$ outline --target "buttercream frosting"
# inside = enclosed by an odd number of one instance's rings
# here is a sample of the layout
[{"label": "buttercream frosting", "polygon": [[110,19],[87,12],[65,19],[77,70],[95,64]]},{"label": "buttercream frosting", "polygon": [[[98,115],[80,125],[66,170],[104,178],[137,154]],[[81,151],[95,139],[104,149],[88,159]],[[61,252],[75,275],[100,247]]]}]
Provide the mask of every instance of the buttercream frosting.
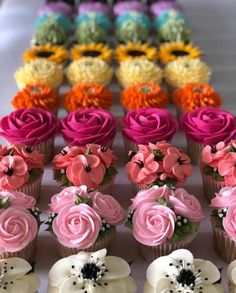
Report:
[{"label": "buttercream frosting", "polygon": [[60,13],[70,18],[72,16],[73,12],[73,11],[72,7],[63,1],[58,1],[56,2],[48,3],[41,8],[38,12],[38,15],[39,17],[45,14],[46,13]]},{"label": "buttercream frosting", "polygon": [[161,26],[158,31],[159,36],[163,42],[180,42],[182,41],[187,43],[190,42],[191,36],[191,31],[189,26],[187,22],[183,19],[171,19],[171,18],[166,21],[166,23]]},{"label": "buttercream frosting", "polygon": [[125,44],[129,42],[136,43],[140,43],[138,42],[144,43],[148,41],[149,33],[149,32],[145,27],[145,26],[131,20],[127,21],[121,26],[116,29],[116,35],[117,41],[121,43],[125,43]]},{"label": "buttercream frosting", "polygon": [[81,14],[91,13],[91,12],[95,13],[99,12],[104,14],[108,16],[110,16],[110,11],[111,13],[109,6],[107,4],[96,1],[95,2],[83,3],[80,4],[78,8],[78,14],[83,15]]},{"label": "buttercream frosting", "polygon": [[184,20],[182,21],[187,22],[187,20],[185,14],[175,9],[169,9],[161,12],[155,20],[155,25],[157,29],[159,29],[164,25],[171,19],[171,20],[175,21]]},{"label": "buttercream frosting", "polygon": [[0,191],[0,200],[3,199],[8,199],[10,206],[15,206],[24,208],[29,209],[34,208],[36,204],[36,200],[31,196],[29,196],[21,192],[15,191]]},{"label": "buttercream frosting", "polygon": [[150,9],[153,14],[158,17],[162,12],[171,9],[176,9],[174,10],[182,12],[183,10],[181,6],[175,2],[171,1],[167,1],[163,0],[165,1],[160,1],[156,2],[151,5]]},{"label": "buttercream frosting", "polygon": [[35,21],[35,25],[36,29],[40,27],[45,23],[51,20],[55,21],[66,31],[70,31],[71,27],[72,29],[72,24],[70,20],[67,17],[60,13],[55,13],[49,12],[42,15]]},{"label": "buttercream frosting", "polygon": [[[84,24],[88,23],[92,23],[97,26],[98,26],[107,32],[111,29],[112,25],[111,21],[104,13],[98,11],[94,12],[89,12],[81,14],[79,14],[76,18],[75,23],[77,27],[79,27]],[[98,3],[101,4],[103,3]]]},{"label": "buttercream frosting", "polygon": [[75,36],[74,34],[75,42],[78,43],[82,44],[101,43],[106,43],[107,37],[107,33],[104,29],[97,25],[93,22],[88,22],[80,25],[75,31]]},{"label": "buttercream frosting", "polygon": [[129,12],[140,12],[145,13],[148,11],[148,7],[143,3],[139,1],[123,1],[125,2],[120,2],[114,5],[113,11],[116,16],[122,15],[128,11]]},{"label": "buttercream frosting", "polygon": [[118,17],[117,18],[115,22],[116,27],[121,27],[127,22],[134,22],[142,26],[148,31],[150,31],[152,27],[152,24],[150,18],[145,14],[138,12],[129,11],[123,14]]}]

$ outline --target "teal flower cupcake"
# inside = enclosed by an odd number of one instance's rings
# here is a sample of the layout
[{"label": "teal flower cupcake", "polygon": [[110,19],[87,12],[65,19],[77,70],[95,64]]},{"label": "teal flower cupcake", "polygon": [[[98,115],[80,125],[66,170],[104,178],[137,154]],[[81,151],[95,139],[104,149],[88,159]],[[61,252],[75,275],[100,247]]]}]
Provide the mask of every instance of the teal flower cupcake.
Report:
[{"label": "teal flower cupcake", "polygon": [[91,12],[89,13],[84,13],[77,16],[75,22],[76,27],[80,27],[81,25],[85,25],[89,23],[94,23],[94,24],[102,29],[107,32],[111,29],[112,25],[111,21],[110,20],[104,13],[100,12],[94,13],[95,12]]},{"label": "teal flower cupcake", "polygon": [[56,22],[57,23],[66,31],[70,31],[72,28],[72,24],[70,20],[68,18],[61,14],[57,13],[45,13],[45,14],[41,16],[36,20],[35,24],[35,28],[37,29],[41,27],[44,24],[51,20]]},{"label": "teal flower cupcake", "polygon": [[122,27],[124,25],[128,22],[134,22],[138,24],[139,25],[143,26],[146,30],[150,31],[152,27],[152,24],[150,18],[146,15],[142,13],[136,12],[127,12],[121,15],[116,19],[115,26],[118,28]]},{"label": "teal flower cupcake", "polygon": [[187,23],[187,21],[186,17],[183,13],[178,11],[174,9],[168,9],[170,10],[165,10],[157,17],[156,18],[154,22],[155,28],[158,29],[164,25],[170,20],[177,21],[181,20]]}]

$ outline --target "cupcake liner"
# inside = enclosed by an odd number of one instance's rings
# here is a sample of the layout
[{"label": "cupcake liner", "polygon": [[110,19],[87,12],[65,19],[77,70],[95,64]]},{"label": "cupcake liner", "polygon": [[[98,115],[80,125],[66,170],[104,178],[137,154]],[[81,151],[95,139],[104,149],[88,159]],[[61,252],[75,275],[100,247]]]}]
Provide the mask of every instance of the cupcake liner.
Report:
[{"label": "cupcake liner", "polygon": [[67,247],[61,244],[57,239],[56,244],[56,245],[59,256],[63,258],[68,256],[77,254],[81,251],[90,252],[94,252],[102,249],[105,248],[109,251],[111,244],[112,240],[112,236],[106,236],[101,240],[97,240],[93,245],[88,248],[84,249],[72,248]]},{"label": "cupcake liner", "polygon": [[111,193],[112,186],[114,182],[115,178],[115,176],[114,176],[109,183],[108,183],[104,185],[101,185],[96,189],[103,194],[111,194],[112,192]]},{"label": "cupcake liner", "polygon": [[213,226],[212,225],[213,231],[213,240],[214,248],[217,253],[225,262],[229,263],[236,259],[236,245],[234,241],[228,235],[223,229],[217,228]]},{"label": "cupcake liner", "polygon": [[186,137],[187,143],[187,152],[189,156],[191,159],[192,164],[198,165],[200,162],[201,158],[201,154],[204,147],[204,145],[193,141],[192,139]]},{"label": "cupcake liner", "polygon": [[146,190],[150,188],[146,185],[143,185],[132,183],[132,187],[134,195],[136,195],[139,191],[144,190]]},{"label": "cupcake liner", "polygon": [[37,235],[27,246],[19,251],[13,252],[4,252],[0,253],[0,259],[4,259],[8,258],[17,257],[22,258],[28,261],[33,261],[36,255],[37,245]]},{"label": "cupcake liner", "polygon": [[54,142],[55,138],[51,138],[47,140],[46,141],[39,144],[33,146],[33,148],[40,152],[41,153],[45,155],[44,160],[45,164],[51,162],[53,158],[54,154]]},{"label": "cupcake liner", "polygon": [[221,188],[225,187],[226,186],[225,181],[218,181],[213,179],[212,176],[203,174],[203,173],[202,169],[201,172],[203,183],[203,193],[206,200],[210,203],[212,199],[213,198],[215,197],[215,193],[219,192]]},{"label": "cupcake liner", "polygon": [[127,138],[123,136],[123,140],[124,142],[127,155],[128,155],[129,151],[134,151],[134,152],[138,151],[138,144],[131,143]]},{"label": "cupcake liner", "polygon": [[26,184],[17,190],[20,192],[22,192],[35,198],[35,199],[38,203],[39,197],[40,199],[41,186],[43,175],[43,174],[38,178],[34,181],[34,182]]},{"label": "cupcake liner", "polygon": [[229,293],[235,293],[235,291],[236,287],[234,283],[229,280],[228,281]]},{"label": "cupcake liner", "polygon": [[168,242],[167,243],[156,246],[149,246],[138,243],[139,252],[142,258],[147,261],[150,262],[161,256],[164,256],[169,254],[173,251],[179,249],[187,248],[192,240],[195,238],[196,234],[195,232],[193,235],[191,235],[185,240],[180,241],[176,243],[172,243]]}]

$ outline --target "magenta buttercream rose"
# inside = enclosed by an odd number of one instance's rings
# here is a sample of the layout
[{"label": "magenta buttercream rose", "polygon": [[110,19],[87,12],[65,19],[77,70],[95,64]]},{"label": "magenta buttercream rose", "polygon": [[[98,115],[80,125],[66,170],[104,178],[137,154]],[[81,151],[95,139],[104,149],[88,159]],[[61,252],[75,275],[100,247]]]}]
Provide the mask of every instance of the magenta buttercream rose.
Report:
[{"label": "magenta buttercream rose", "polygon": [[114,14],[118,16],[130,11],[135,12],[140,12],[145,13],[148,11],[148,7],[143,3],[140,1],[134,1],[130,0],[132,1],[126,1],[120,2],[114,5],[114,6],[113,10]]},{"label": "magenta buttercream rose", "polygon": [[199,108],[191,112],[187,112],[182,115],[180,120],[181,122],[181,126],[185,133],[187,137],[191,139],[195,142],[200,143],[204,145],[215,145],[220,142],[228,143],[232,139],[236,138],[236,117],[231,113],[225,110],[211,107],[205,107],[203,108]]},{"label": "magenta buttercream rose", "polygon": [[105,110],[101,109],[83,109],[71,112],[68,116],[61,120],[60,131],[68,145],[77,146],[89,144],[93,143],[108,146],[111,144],[116,134],[116,121],[112,114]]},{"label": "magenta buttercream rose", "polygon": [[25,194],[21,192],[15,191],[0,191],[0,199],[8,199],[10,206],[16,206],[28,209],[34,208],[36,204],[36,200],[32,197]]},{"label": "magenta buttercream rose", "polygon": [[5,252],[14,252],[19,251],[27,246],[36,236],[38,229],[38,225],[37,221],[31,214],[31,213],[24,208],[16,207],[10,207],[0,211],[0,253]]},{"label": "magenta buttercream rose", "polygon": [[231,205],[227,211],[226,217],[223,218],[223,226],[225,230],[230,237],[231,238],[235,241],[236,241],[236,203],[235,203]]},{"label": "magenta buttercream rose", "polygon": [[53,222],[53,230],[58,239],[61,244],[67,247],[72,248],[84,249],[88,248],[94,244],[102,227],[102,223],[99,215],[89,206],[85,204],[81,204],[70,207],[70,208],[66,207],[60,211],[60,212]]},{"label": "magenta buttercream rose", "polygon": [[211,201],[211,207],[215,209],[220,209],[229,208],[231,205],[236,204],[236,186],[232,186],[234,187],[223,187],[217,194],[216,192],[216,197],[214,197]]},{"label": "magenta buttercream rose", "polygon": [[129,112],[122,121],[123,130],[122,131],[124,137],[130,142],[134,144],[142,144],[155,143],[162,140],[171,141],[171,140],[178,129],[178,122],[171,114],[168,110],[164,109],[146,108]]}]

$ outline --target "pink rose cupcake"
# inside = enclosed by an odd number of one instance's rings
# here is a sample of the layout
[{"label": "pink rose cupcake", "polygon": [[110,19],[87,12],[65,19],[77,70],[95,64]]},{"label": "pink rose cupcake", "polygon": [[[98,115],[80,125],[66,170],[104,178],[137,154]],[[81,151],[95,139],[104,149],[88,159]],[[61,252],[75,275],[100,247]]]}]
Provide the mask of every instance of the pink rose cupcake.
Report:
[{"label": "pink rose cupcake", "polygon": [[138,145],[148,145],[148,143],[156,143],[163,140],[170,142],[178,129],[178,123],[176,119],[167,109],[148,108],[137,110],[131,111],[123,118],[122,123],[123,128],[122,131],[123,137],[128,150],[136,151],[138,149]]},{"label": "pink rose cupcake", "polygon": [[89,190],[97,190],[104,193],[109,193],[111,187],[115,178],[117,171],[115,166],[115,162],[117,158],[114,156],[113,151],[106,147],[100,145],[94,144],[89,144],[83,147],[71,147],[73,148],[66,147],[57,155],[53,158],[54,167],[53,171],[54,175],[54,179],[63,187],[76,186],[86,185]]},{"label": "pink rose cupcake", "polygon": [[188,177],[192,175],[192,170],[191,161],[189,157],[184,153],[180,150],[172,146],[168,143],[166,141],[162,141],[155,144],[141,145],[138,146],[138,152],[129,152],[129,161],[126,165],[126,171],[129,179],[132,183],[135,194],[140,190],[147,189],[153,186],[153,185],[162,186],[166,185],[170,188],[174,188],[182,186]]},{"label": "pink rose cupcake", "polygon": [[86,186],[74,187],[75,186],[66,188],[58,194],[55,194],[52,198],[49,207],[49,211],[50,215],[47,223],[57,239],[57,246],[60,257],[63,257],[75,254],[82,250],[85,251],[94,251],[105,248],[109,249],[113,237],[116,232],[116,226],[122,224],[125,219],[125,213],[120,205],[112,196],[103,194],[97,191],[89,192]]},{"label": "pink rose cupcake", "polygon": [[213,231],[214,241],[213,240],[215,250],[221,258],[225,261],[229,263],[236,259],[236,198],[236,186],[231,187],[225,187],[220,190],[211,201],[211,207],[213,210],[211,215],[211,219]]},{"label": "pink rose cupcake", "polygon": [[45,162],[51,161],[54,151],[54,140],[57,133],[59,123],[57,117],[51,113],[42,109],[38,108],[34,108],[30,109],[19,109],[0,119],[0,134],[8,143],[13,144],[20,143],[33,148],[45,155]]},{"label": "pink rose cupcake", "polygon": [[[17,144],[19,145],[13,145],[7,148],[2,148],[0,145],[0,190],[13,191],[20,191],[35,198],[37,201],[40,195],[41,185],[44,169],[43,155],[37,151],[23,145]],[[1,156],[1,150],[6,150],[4,151]]]},{"label": "pink rose cupcake", "polygon": [[214,146],[218,143],[222,141],[228,143],[232,139],[236,139],[236,117],[228,111],[222,109],[211,107],[203,107],[195,110],[191,112],[187,112],[182,115],[180,121],[181,126],[186,135],[187,143],[188,153],[192,160],[195,164],[199,163],[200,158],[202,149],[207,145],[211,145]]},{"label": "pink rose cupcake", "polygon": [[161,256],[168,254],[174,250],[182,248],[186,248],[196,235],[198,228],[200,222],[204,217],[200,203],[195,196],[190,194],[185,190],[181,188],[175,190],[169,189],[166,185],[162,187],[154,186],[147,190],[140,191],[132,200],[132,204],[129,209],[128,217],[126,225],[132,229],[133,236],[137,240],[141,256],[147,261],[151,261]]},{"label": "pink rose cupcake", "polygon": [[210,202],[213,197],[214,197],[215,193],[219,191],[222,187],[228,186],[232,186],[236,185],[236,141],[234,140],[227,145],[223,142],[219,142],[216,146],[206,145],[202,152],[201,172],[203,181],[204,195],[207,201]]},{"label": "pink rose cupcake", "polygon": [[68,116],[61,120],[60,131],[66,141],[67,145],[72,146],[82,146],[93,143],[101,145],[108,147],[111,147],[116,134],[116,121],[113,115],[109,112],[105,110],[101,109],[82,109],[74,112],[71,112]]},{"label": "pink rose cupcake", "polygon": [[36,202],[35,199],[20,192],[16,192],[0,191],[0,259],[3,259],[13,257],[19,257],[23,258],[27,260],[33,260],[36,253],[37,235],[38,230],[40,223],[40,214],[39,210],[35,206]]}]

